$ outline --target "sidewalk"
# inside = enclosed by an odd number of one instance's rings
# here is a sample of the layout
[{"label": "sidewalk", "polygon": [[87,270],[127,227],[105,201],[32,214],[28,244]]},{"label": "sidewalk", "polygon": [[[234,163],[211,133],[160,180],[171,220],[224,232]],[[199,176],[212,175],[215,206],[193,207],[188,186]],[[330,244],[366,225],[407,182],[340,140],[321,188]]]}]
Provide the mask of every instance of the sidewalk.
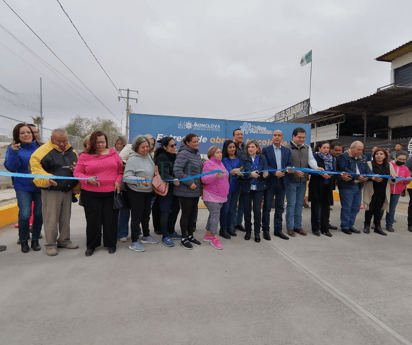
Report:
[{"label": "sidewalk", "polygon": [[[244,240],[242,234],[230,240],[221,239],[224,249],[220,252],[207,243],[188,251],[179,246],[167,248],[161,244],[145,245],[146,253],[137,253],[128,249],[128,244],[119,244],[117,252],[110,256],[105,249],[98,249],[90,259],[85,257],[85,223],[83,209],[76,204],[73,208],[72,221],[72,240],[81,246],[76,250],[59,249],[59,256],[49,258],[44,251],[44,239],[40,241],[43,248],[40,252],[21,253],[17,241],[16,230],[10,225],[0,236],[0,243],[9,246],[6,251],[0,253],[1,270],[0,303],[2,310],[0,317],[0,344],[132,344],[297,344],[363,344],[412,344],[412,327],[410,321],[412,314],[412,272],[410,264],[412,260],[412,233],[406,231],[406,216],[397,216],[396,232],[385,237],[373,233],[348,236],[339,231],[332,231],[333,237],[300,236],[284,241],[272,236],[272,241],[257,243]],[[208,211],[199,209],[198,229],[195,234],[199,240],[204,233]],[[337,202],[331,217],[331,224],[338,225],[340,206]],[[310,209],[303,209],[304,229],[309,230]],[[358,215],[356,227],[361,229],[364,215],[362,210]]]}]

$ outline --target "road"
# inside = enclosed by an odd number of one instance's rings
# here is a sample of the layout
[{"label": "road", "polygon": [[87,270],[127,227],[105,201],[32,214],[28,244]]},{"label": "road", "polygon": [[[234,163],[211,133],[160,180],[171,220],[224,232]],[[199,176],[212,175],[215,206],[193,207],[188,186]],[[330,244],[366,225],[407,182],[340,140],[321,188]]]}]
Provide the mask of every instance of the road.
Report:
[{"label": "road", "polygon": [[[6,251],[0,253],[1,280],[0,289],[0,344],[219,344],[411,344],[412,340],[412,271],[412,233],[406,231],[406,216],[397,215],[396,232],[385,237],[375,234],[346,235],[339,231],[333,231],[333,237],[298,236],[287,241],[274,238],[269,242],[246,241],[240,236],[230,240],[221,239],[225,249],[217,251],[207,242],[189,252],[179,246],[167,248],[161,244],[147,245],[145,253],[136,253],[127,248],[128,244],[119,244],[117,253],[109,255],[106,249],[98,249],[92,257],[85,257],[85,222],[82,207],[74,205],[72,220],[72,241],[81,245],[79,250],[61,249],[57,257],[48,257],[43,249],[39,252],[21,253],[16,243],[17,233],[12,225],[0,232],[0,243],[9,246]],[[208,210],[200,210],[196,237],[201,238],[208,214]],[[331,222],[338,225],[339,205],[334,206]],[[304,228],[308,229],[310,222],[310,210],[304,209]],[[356,226],[361,228],[364,215],[360,212]]]}]

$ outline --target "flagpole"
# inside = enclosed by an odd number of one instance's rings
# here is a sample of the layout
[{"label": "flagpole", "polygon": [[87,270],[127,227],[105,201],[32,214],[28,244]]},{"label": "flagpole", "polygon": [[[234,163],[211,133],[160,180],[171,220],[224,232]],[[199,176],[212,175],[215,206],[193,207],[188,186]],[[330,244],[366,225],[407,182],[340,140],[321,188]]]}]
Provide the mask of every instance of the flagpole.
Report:
[{"label": "flagpole", "polygon": [[311,91],[312,75],[312,67],[313,61],[312,63],[313,59],[311,62],[310,75],[310,82],[309,95],[310,109],[312,108],[311,105]]}]

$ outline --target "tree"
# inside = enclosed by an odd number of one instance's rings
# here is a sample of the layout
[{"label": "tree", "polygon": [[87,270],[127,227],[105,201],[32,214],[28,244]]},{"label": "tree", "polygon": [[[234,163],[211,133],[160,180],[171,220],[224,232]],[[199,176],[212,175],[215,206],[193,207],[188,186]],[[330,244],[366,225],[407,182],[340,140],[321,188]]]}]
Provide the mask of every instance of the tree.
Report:
[{"label": "tree", "polygon": [[41,116],[37,116],[35,117],[31,116],[34,126],[35,125],[38,127],[41,123]]},{"label": "tree", "polygon": [[113,146],[115,138],[121,134],[120,128],[111,120],[98,117],[96,119],[92,119],[82,118],[81,116],[77,116],[69,122],[64,128],[65,128],[69,135],[79,136],[83,138],[88,135],[98,130],[103,132],[107,135],[109,143],[109,147]]}]

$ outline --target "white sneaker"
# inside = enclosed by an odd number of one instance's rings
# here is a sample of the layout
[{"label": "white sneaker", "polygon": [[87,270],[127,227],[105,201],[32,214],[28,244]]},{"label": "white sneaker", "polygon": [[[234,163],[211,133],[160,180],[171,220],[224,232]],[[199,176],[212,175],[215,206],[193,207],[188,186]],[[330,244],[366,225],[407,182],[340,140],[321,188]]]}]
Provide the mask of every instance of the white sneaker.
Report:
[{"label": "white sneaker", "polygon": [[133,250],[137,252],[144,252],[145,250],[145,249],[141,244],[139,241],[137,242],[132,242],[132,243],[129,247],[129,249]]},{"label": "white sneaker", "polygon": [[124,238],[120,238],[119,241],[120,243],[124,243],[127,242],[127,237],[122,237]]}]

